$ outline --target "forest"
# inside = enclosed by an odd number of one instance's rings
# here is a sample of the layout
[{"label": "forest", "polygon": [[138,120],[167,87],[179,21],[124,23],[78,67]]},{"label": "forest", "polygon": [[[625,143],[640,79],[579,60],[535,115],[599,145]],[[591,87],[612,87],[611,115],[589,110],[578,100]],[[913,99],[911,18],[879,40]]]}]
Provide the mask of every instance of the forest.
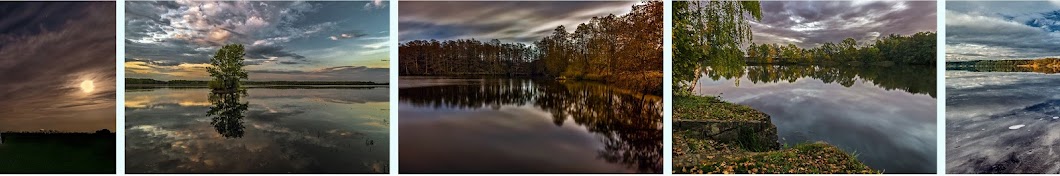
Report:
[{"label": "forest", "polygon": [[747,63],[771,64],[834,64],[855,62],[869,64],[889,61],[896,64],[913,65],[934,65],[936,61],[936,33],[930,32],[919,32],[909,36],[903,36],[895,34],[880,38],[873,43],[864,44],[860,46],[854,38],[847,38],[837,44],[828,42],[816,47],[808,49],[800,48],[793,44],[784,45],[774,44],[765,44],[757,45],[753,43],[746,49]]},{"label": "forest", "polygon": [[619,84],[625,87],[638,90],[661,91],[661,86],[663,61],[662,56],[663,2],[651,1],[643,4],[634,5],[630,13],[619,16],[613,14],[601,17],[593,17],[590,21],[578,25],[572,34],[565,26],[557,26],[551,34],[531,44],[515,43],[502,43],[496,39],[484,42],[473,39],[462,39],[441,41],[435,40],[415,40],[402,43],[399,47],[399,73],[404,76],[413,75],[440,76],[480,75],[542,77],[598,81]]}]

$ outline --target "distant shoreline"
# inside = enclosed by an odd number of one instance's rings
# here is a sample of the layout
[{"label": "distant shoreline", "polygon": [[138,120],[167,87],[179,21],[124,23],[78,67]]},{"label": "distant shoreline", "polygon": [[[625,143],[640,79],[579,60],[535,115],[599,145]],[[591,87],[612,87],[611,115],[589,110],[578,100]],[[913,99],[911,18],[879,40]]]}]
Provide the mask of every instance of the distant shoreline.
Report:
[{"label": "distant shoreline", "polygon": [[[367,81],[244,81],[240,84],[250,87],[286,86],[388,86],[390,83],[379,83]],[[125,82],[125,86],[139,86],[162,87],[208,87],[208,81],[190,80],[177,80],[163,81],[151,79],[133,78],[127,78]]]},{"label": "distant shoreline", "polygon": [[[257,88],[280,89],[365,89],[382,88],[389,87],[389,85],[244,85],[243,88]],[[175,84],[127,84],[125,89],[155,89],[159,88],[178,89],[205,89],[209,87],[207,85]]]}]

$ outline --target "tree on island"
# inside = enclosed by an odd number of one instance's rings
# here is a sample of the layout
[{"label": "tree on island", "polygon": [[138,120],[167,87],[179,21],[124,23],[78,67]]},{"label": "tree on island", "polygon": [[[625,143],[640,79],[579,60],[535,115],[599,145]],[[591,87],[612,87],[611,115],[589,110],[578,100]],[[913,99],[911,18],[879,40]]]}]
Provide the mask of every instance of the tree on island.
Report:
[{"label": "tree on island", "polygon": [[208,84],[208,87],[214,91],[230,92],[238,90],[240,87],[240,79],[248,79],[248,75],[244,68],[244,46],[240,44],[230,44],[221,47],[210,61],[211,66],[207,70],[213,78]]}]

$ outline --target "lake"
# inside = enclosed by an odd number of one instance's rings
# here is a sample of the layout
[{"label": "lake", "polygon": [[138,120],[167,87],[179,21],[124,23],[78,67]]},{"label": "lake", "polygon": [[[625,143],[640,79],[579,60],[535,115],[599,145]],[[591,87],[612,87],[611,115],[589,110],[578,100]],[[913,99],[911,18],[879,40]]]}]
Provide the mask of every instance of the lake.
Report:
[{"label": "lake", "polygon": [[1013,70],[1001,72],[977,72],[949,70],[946,73],[946,90],[947,94],[946,111],[946,165],[948,173],[1060,173],[1060,166],[1054,163],[1060,159],[1060,151],[1054,151],[1056,146],[1060,146],[1060,95],[1060,75],[1046,73],[1057,73],[1050,71],[1043,72],[1035,71],[1022,72]]},{"label": "lake", "polygon": [[400,173],[661,173],[663,165],[662,98],[658,95],[648,95],[588,82],[533,79],[478,78],[401,77],[399,95]]},{"label": "lake", "polygon": [[703,96],[720,96],[723,100],[752,107],[771,116],[771,121],[777,128],[781,144],[791,146],[795,144],[822,141],[832,144],[849,153],[855,154],[859,160],[872,168],[888,173],[936,173],[936,76],[934,67],[914,66],[839,66],[831,67],[786,65],[758,65],[760,66],[708,67],[695,86],[694,93]]},{"label": "lake", "polygon": [[128,173],[387,173],[389,169],[389,92],[387,87],[352,87],[348,88],[318,87],[276,88],[250,88],[244,93],[213,94],[206,88],[180,88],[128,89],[125,94],[126,168]]}]

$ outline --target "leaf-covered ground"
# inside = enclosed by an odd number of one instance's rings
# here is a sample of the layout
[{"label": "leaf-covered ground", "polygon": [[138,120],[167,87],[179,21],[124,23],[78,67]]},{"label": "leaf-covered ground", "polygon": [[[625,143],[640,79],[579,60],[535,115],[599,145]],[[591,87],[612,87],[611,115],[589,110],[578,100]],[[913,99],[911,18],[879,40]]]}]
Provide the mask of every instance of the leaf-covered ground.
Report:
[{"label": "leaf-covered ground", "polygon": [[[881,173],[859,162],[854,156],[843,151],[832,145],[822,142],[801,144],[772,151],[764,152],[753,152],[740,146],[707,139],[700,138],[696,131],[674,129],[673,138],[673,152],[674,168],[673,173],[692,173],[696,174],[719,173],[765,173],[770,174],[793,173],[812,174],[821,173]],[[715,97],[674,96],[674,119],[697,120],[750,121],[769,121],[768,115],[746,106],[734,104],[722,101]]]},{"label": "leaf-covered ground", "polygon": [[855,157],[829,144],[819,142],[802,144],[770,152],[750,152],[728,145],[716,143],[712,141],[692,138],[690,139],[678,132],[674,134],[674,173],[684,173],[703,174],[722,173],[726,174],[741,173],[776,174],[790,173],[811,174],[842,173],[857,173],[864,174],[881,173],[857,161]]}]

